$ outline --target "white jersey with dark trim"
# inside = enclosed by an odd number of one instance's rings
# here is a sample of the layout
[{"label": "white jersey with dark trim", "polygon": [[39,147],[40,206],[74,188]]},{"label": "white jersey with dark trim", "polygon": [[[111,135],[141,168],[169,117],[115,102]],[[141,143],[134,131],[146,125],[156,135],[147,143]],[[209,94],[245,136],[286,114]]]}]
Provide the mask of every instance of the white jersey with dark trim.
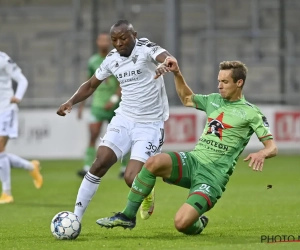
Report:
[{"label": "white jersey with dark trim", "polygon": [[131,120],[141,122],[166,121],[169,116],[169,107],[163,77],[159,77],[158,79],[154,79],[155,74],[155,70],[158,64],[155,60],[158,55],[166,50],[156,44],[151,42],[146,38],[136,39],[135,47],[129,57],[122,57],[115,48],[110,52],[95,73],[96,79],[103,80],[111,75],[114,75],[120,83],[122,91],[122,99],[118,109],[114,112],[125,116]]},{"label": "white jersey with dark trim", "polygon": [[[13,108],[17,108],[17,104],[11,104],[10,101],[14,94],[12,83],[12,79],[19,79],[21,74],[23,77],[21,70],[15,62],[5,53],[0,51],[0,113],[8,110]],[[27,90],[25,89],[24,93]]]}]

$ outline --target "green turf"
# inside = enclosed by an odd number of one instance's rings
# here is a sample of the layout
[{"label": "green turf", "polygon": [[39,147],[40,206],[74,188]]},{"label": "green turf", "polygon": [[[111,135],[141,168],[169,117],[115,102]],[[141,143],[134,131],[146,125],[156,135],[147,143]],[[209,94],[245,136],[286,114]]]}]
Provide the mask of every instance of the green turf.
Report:
[{"label": "green turf", "polygon": [[[209,225],[201,235],[195,236],[186,236],[177,232],[173,226],[173,219],[177,210],[187,197],[187,190],[166,184],[159,179],[156,190],[156,206],[153,216],[147,221],[138,220],[136,228],[131,231],[118,228],[110,230],[101,228],[95,223],[96,219],[105,216],[110,216],[112,212],[121,210],[125,204],[128,191],[124,181],[117,179],[118,167],[114,167],[103,180],[82,222],[82,233],[75,241],[61,241],[54,239],[50,231],[50,221],[57,212],[65,210],[72,210],[81,180],[74,174],[81,165],[80,161],[42,161],[45,182],[42,190],[37,190],[33,187],[30,176],[23,170],[13,170],[12,175],[14,204],[0,205],[0,249],[141,249],[199,249],[203,250],[224,249],[243,249],[247,250],[268,249],[300,249],[300,243],[282,243],[272,244],[260,243],[260,235],[300,235],[300,191],[299,187],[300,179],[300,156],[281,156],[276,158],[267,160],[263,173],[258,173],[248,169],[247,164],[240,161],[235,172],[232,177],[222,198],[212,210],[206,214],[210,219]],[[273,184],[273,189],[267,189],[267,184]]]}]

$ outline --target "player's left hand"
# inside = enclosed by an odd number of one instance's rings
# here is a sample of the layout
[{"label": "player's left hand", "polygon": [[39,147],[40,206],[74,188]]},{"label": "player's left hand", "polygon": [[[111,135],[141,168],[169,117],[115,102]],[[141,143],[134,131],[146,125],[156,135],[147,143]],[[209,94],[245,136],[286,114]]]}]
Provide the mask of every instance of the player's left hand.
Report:
[{"label": "player's left hand", "polygon": [[112,110],[115,106],[116,104],[112,102],[110,102],[110,101],[106,103],[104,107],[105,110]]},{"label": "player's left hand", "polygon": [[14,103],[19,104],[21,100],[19,99],[14,96],[10,99],[10,103]]},{"label": "player's left hand", "polygon": [[247,156],[244,160],[246,162],[250,160],[249,164],[248,166],[253,168],[254,171],[262,171],[265,158],[266,158],[265,154],[262,152],[258,152],[256,153],[252,153]]}]

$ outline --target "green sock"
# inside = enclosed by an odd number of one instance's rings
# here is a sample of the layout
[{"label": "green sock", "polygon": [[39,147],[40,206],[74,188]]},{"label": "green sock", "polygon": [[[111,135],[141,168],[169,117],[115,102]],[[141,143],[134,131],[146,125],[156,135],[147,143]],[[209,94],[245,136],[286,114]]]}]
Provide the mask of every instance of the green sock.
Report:
[{"label": "green sock", "polygon": [[199,218],[196,222],[186,229],[183,233],[189,235],[193,235],[197,234],[203,230],[203,224]]},{"label": "green sock", "polygon": [[96,155],[96,149],[93,147],[88,147],[86,150],[84,160],[84,165],[86,166],[90,166],[90,168],[92,164],[95,159]]},{"label": "green sock", "polygon": [[128,200],[127,204],[125,208],[122,212],[124,214],[129,218],[131,219],[135,217],[140,206],[145,197],[147,197],[151,192],[155,184],[156,180],[156,176],[154,175],[150,172],[144,167],[143,167],[139,174],[138,174],[134,180],[130,191],[128,196]]}]

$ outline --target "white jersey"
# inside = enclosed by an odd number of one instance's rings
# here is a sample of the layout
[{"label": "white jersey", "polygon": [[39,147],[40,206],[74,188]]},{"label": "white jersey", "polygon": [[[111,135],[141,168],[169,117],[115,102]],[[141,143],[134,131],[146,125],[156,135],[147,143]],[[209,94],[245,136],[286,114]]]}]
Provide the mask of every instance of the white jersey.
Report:
[{"label": "white jersey", "polygon": [[24,94],[26,91],[28,83],[21,70],[15,62],[13,62],[11,58],[5,53],[0,51],[0,113],[11,109],[17,109],[17,105],[15,104],[11,104],[10,101],[14,94],[12,83],[12,79],[16,81],[18,84],[15,96],[17,98],[20,100],[22,99]]},{"label": "white jersey", "polygon": [[110,52],[95,73],[96,79],[103,80],[113,74],[119,81],[122,92],[122,99],[118,109],[114,111],[116,114],[120,114],[133,121],[142,122],[165,121],[169,118],[169,107],[163,77],[159,77],[158,79],[154,79],[155,74],[155,70],[158,64],[155,60],[158,55],[165,51],[164,49],[154,43],[151,43],[147,38],[143,38],[136,41],[134,49],[129,57],[122,57],[115,48]]}]

